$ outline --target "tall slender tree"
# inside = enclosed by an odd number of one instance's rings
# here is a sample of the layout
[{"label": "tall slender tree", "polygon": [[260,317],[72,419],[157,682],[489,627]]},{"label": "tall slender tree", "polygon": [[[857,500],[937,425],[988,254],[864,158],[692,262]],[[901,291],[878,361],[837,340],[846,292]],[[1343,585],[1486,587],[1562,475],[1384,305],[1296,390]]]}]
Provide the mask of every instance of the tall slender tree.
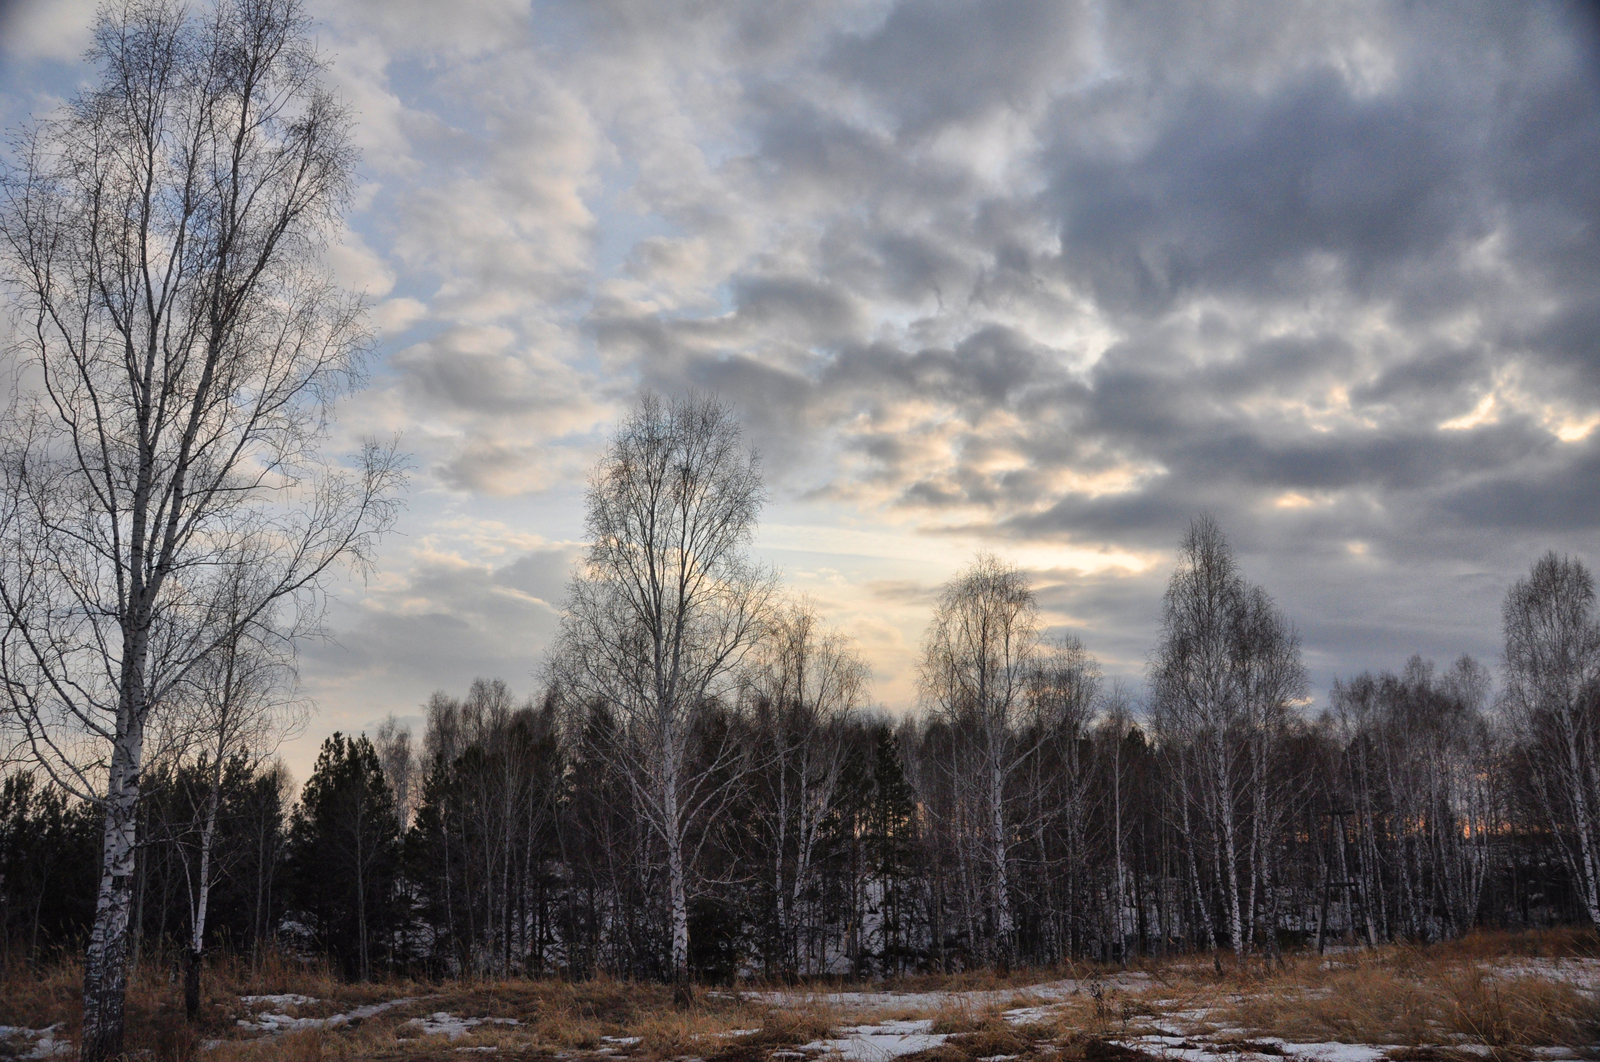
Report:
[{"label": "tall slender tree", "polygon": [[252,775],[305,720],[305,703],[297,698],[297,675],[270,612],[264,612],[256,623],[242,622],[237,611],[258,605],[254,566],[240,565],[234,571],[224,598],[234,606],[220,610],[223,631],[211,653],[192,670],[185,686],[188,744],[198,751],[192,776],[202,787],[192,802],[200,811],[192,857],[184,862],[189,869],[190,939],[185,971],[185,1009],[190,1021],[198,1017],[208,914],[217,871],[217,833],[225,770],[242,768]]},{"label": "tall slender tree", "polygon": [[[750,561],[746,552],[763,496],[758,457],[745,447],[731,408],[711,396],[693,396],[670,403],[646,394],[613,439],[589,482],[587,525],[591,543],[583,568],[570,584],[553,672],[580,705],[598,701],[617,716],[614,739],[602,749],[627,779],[634,795],[635,809],[664,847],[669,930],[667,953],[680,998],[688,998],[690,902],[697,835],[728,806],[745,752],[730,728],[695,728],[693,716],[707,701],[733,689],[740,663],[765,630],[774,591],[773,578]],[[711,734],[718,744],[702,751],[698,770],[688,771],[696,737]]]},{"label": "tall slender tree", "polygon": [[1280,812],[1266,790],[1270,761],[1291,703],[1300,697],[1306,684],[1297,635],[1263,590],[1249,585],[1238,570],[1231,547],[1213,517],[1204,514],[1192,521],[1180,547],[1179,560],[1163,600],[1162,633],[1150,665],[1154,720],[1175,761],[1172,772],[1192,888],[1214,947],[1211,899],[1201,883],[1202,846],[1221,904],[1223,923],[1234,955],[1243,961],[1256,919],[1255,902],[1263,896],[1264,842],[1272,835],[1267,816]]},{"label": "tall slender tree", "polygon": [[22,724],[29,747],[56,780],[98,803],[106,817],[100,897],[85,961],[83,1059],[96,1062],[121,1054],[138,797],[147,730],[198,661],[228,636],[226,570],[243,555],[260,561],[259,597],[233,623],[255,622],[275,602],[294,600],[297,620],[314,613],[319,581],[337,559],[361,556],[389,518],[388,492],[399,470],[393,453],[370,446],[357,469],[341,471],[318,454],[333,399],[356,378],[366,343],[360,304],[333,285],[319,255],[337,225],[354,164],[346,116],[327,90],[299,0],[223,0],[195,9],[173,0],[112,0],[98,15],[92,53],[99,82],[19,138],[0,202],[0,253],[19,318],[25,385],[0,426],[0,667],[12,720]]},{"label": "tall slender tree", "polygon": [[864,696],[868,668],[842,635],[825,627],[813,604],[802,599],[777,609],[747,679],[754,735],[761,754],[753,785],[755,792],[753,828],[763,860],[771,907],[771,930],[766,950],[768,965],[791,975],[798,971],[803,897],[814,887],[825,827],[834,812],[849,749],[848,723]]},{"label": "tall slender tree", "polygon": [[1029,680],[1035,675],[1039,633],[1037,603],[1024,571],[989,554],[983,554],[945,587],[925,638],[920,678],[924,699],[948,724],[957,740],[957,786],[971,806],[987,881],[987,905],[994,918],[988,941],[991,959],[1004,968],[1010,963],[1015,943],[1009,867],[1012,839],[1006,799],[1010,776],[1025,759],[1027,750],[1019,746],[1020,717],[1028,703]]},{"label": "tall slender tree", "polygon": [[1519,579],[1508,592],[1503,606],[1505,703],[1530,753],[1534,786],[1591,922],[1600,924],[1600,760],[1600,625],[1593,614],[1595,595],[1593,578],[1582,561],[1549,553],[1536,562],[1527,578]]}]

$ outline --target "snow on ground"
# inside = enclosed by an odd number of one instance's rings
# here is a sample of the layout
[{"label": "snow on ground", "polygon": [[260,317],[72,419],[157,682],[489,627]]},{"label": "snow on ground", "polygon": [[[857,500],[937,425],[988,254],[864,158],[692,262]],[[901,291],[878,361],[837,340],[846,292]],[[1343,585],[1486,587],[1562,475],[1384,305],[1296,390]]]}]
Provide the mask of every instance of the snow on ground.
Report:
[{"label": "snow on ground", "polygon": [[413,1019],[404,1024],[420,1026],[423,1035],[445,1035],[451,1040],[456,1040],[466,1035],[472,1028],[484,1024],[496,1024],[519,1025],[518,1019],[507,1018],[458,1017],[446,1012],[437,1012],[426,1017]]},{"label": "snow on ground", "polygon": [[321,1001],[317,998],[295,993],[284,993],[282,994],[241,996],[240,1001],[248,1006],[270,1005],[275,1006],[298,1006],[314,1004]]},{"label": "snow on ground", "polygon": [[1321,1062],[1377,1062],[1386,1058],[1389,1051],[1396,1049],[1395,1045],[1371,1045],[1334,1042],[1310,1043],[1294,1043],[1279,1041],[1263,1041],[1278,1043],[1285,1055]]},{"label": "snow on ground", "polygon": [[1600,958],[1520,958],[1488,964],[1486,968],[1491,975],[1498,978],[1530,977],[1568,983],[1581,990],[1591,992],[1600,991]]},{"label": "snow on ground", "polygon": [[395,1007],[415,1002],[415,997],[408,997],[362,1006],[343,1013],[321,1018],[298,1018],[283,1014],[268,1013],[255,1016],[254,1020],[239,1019],[237,1023],[240,1027],[257,1030],[271,1034],[303,1029],[332,1028],[363,1020]]},{"label": "snow on ground", "polygon": [[28,1052],[11,1056],[26,1059],[46,1059],[73,1053],[71,1041],[55,1039],[55,1032],[62,1027],[59,1023],[42,1029],[0,1025],[0,1041],[8,1042],[8,1046],[17,1046],[17,1041],[24,1043],[33,1040],[33,1046]]},{"label": "snow on ground", "polygon": [[840,1037],[810,1042],[798,1049],[803,1052],[818,1051],[836,1055],[846,1062],[879,1062],[944,1044],[949,1035],[930,1032],[931,1018],[911,1021],[887,1021],[876,1024],[840,1028]]}]

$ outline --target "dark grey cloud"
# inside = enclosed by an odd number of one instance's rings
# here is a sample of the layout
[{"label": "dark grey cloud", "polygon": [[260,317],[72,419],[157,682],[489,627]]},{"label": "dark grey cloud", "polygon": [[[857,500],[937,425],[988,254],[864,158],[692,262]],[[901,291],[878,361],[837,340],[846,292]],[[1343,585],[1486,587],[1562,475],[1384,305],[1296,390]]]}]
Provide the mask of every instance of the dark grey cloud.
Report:
[{"label": "dark grey cloud", "polygon": [[467,562],[453,555],[426,557],[411,570],[404,588],[369,587],[364,597],[367,607],[362,617],[348,622],[336,641],[314,647],[311,653],[319,668],[354,677],[385,690],[410,689],[414,699],[396,704],[397,708],[411,707],[434,688],[459,689],[478,676],[503,677],[520,687],[530,685],[538,656],[530,652],[530,641],[547,638],[554,630],[567,579],[578,552],[565,546],[531,550],[500,566]]},{"label": "dark grey cloud", "polygon": [[826,64],[849,83],[861,87],[894,116],[899,134],[912,138],[935,132],[948,125],[979,118],[999,108],[1022,109],[1054,83],[1081,73],[1086,64],[1092,14],[1088,5],[1057,0],[964,0],[941,4],[896,3],[885,20],[869,34],[841,36]]},{"label": "dark grey cloud", "polygon": [[1574,457],[1564,460],[1548,459],[1512,470],[1495,469],[1496,473],[1446,495],[1443,506],[1451,518],[1470,528],[1499,531],[1566,533],[1571,531],[1592,534],[1600,524],[1600,452],[1591,436]]},{"label": "dark grey cloud", "polygon": [[830,345],[852,337],[863,325],[863,316],[852,298],[824,280],[790,276],[750,276],[734,281],[734,295],[741,323],[759,331],[772,331],[782,334],[788,342],[804,346],[816,344]]},{"label": "dark grey cloud", "polygon": [[1077,144],[1062,144],[1046,158],[1053,177],[1045,200],[1061,220],[1061,270],[1092,288],[1101,304],[1125,312],[1154,313],[1198,292],[1242,293],[1255,297],[1293,297],[1330,280],[1315,258],[1330,255],[1339,263],[1334,281],[1368,293],[1411,260],[1431,258],[1456,241],[1482,237],[1488,219],[1471,180],[1465,116],[1440,112],[1421,100],[1402,98],[1354,99],[1347,83],[1330,73],[1319,73],[1265,100],[1254,93],[1202,91],[1183,103],[1147,149],[1131,160],[1084,154]]}]

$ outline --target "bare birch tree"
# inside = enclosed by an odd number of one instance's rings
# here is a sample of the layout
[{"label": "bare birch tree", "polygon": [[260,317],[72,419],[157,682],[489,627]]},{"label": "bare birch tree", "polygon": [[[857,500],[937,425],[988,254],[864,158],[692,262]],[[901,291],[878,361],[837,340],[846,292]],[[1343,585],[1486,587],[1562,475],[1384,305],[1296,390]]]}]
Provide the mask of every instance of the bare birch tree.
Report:
[{"label": "bare birch tree", "polygon": [[868,667],[842,634],[825,627],[810,601],[800,600],[777,609],[747,679],[757,737],[764,745],[758,808],[763,821],[755,825],[765,835],[769,882],[773,896],[777,952],[783,956],[783,967],[791,977],[800,969],[800,908],[804,894],[815,882],[815,862],[827,819],[834,809],[848,750],[847,721],[860,704],[866,688]]},{"label": "bare birch tree", "polygon": [[707,701],[732,691],[739,665],[764,632],[774,591],[774,579],[750,561],[746,552],[763,496],[758,458],[744,446],[731,408],[711,396],[693,396],[668,403],[647,393],[617,432],[590,480],[587,523],[591,544],[583,567],[570,586],[552,673],[579,701],[600,701],[617,717],[617,735],[605,750],[629,782],[639,814],[664,846],[667,867],[670,970],[683,1000],[688,996],[689,908],[697,835],[726,808],[745,753],[727,728],[718,748],[701,751],[702,769],[688,773],[695,714]]},{"label": "bare birch tree", "polygon": [[1105,824],[1109,838],[1111,882],[1111,943],[1114,957],[1126,964],[1127,940],[1130,930],[1130,908],[1127,885],[1129,875],[1126,854],[1132,826],[1132,815],[1127,812],[1133,796],[1130,783],[1126,741],[1136,726],[1125,691],[1117,687],[1108,697],[1104,713],[1094,733],[1103,772],[1101,796],[1105,806]]},{"label": "bare birch tree", "polygon": [[1508,592],[1503,607],[1504,639],[1504,705],[1531,754],[1535,787],[1591,922],[1600,924],[1600,825],[1595,795],[1600,792],[1600,630],[1593,614],[1595,591],[1592,577],[1581,561],[1550,552],[1536,562],[1528,577],[1518,580]]},{"label": "bare birch tree", "polygon": [[920,677],[923,696],[934,711],[948,720],[954,732],[969,739],[961,750],[968,761],[962,788],[974,794],[988,887],[984,889],[993,918],[991,945],[993,962],[1008,967],[1014,946],[1014,925],[1008,872],[1011,844],[1006,802],[1007,781],[1026,755],[1017,739],[1021,713],[1026,707],[1039,644],[1038,606],[1024,571],[990,554],[980,554],[971,566],[945,587],[926,635]]},{"label": "bare birch tree", "polygon": [[1052,903],[1049,896],[1080,897],[1091,874],[1088,845],[1092,771],[1083,753],[1092,717],[1101,698],[1101,667],[1076,636],[1069,634],[1045,640],[1036,651],[1028,679],[1026,710],[1018,735],[1018,795],[1013,805],[1011,832],[1030,852],[1034,866],[1035,907],[1054,911],[1035,936],[1033,960],[1060,955],[1072,939],[1072,917],[1064,905]]},{"label": "bare birch tree", "polygon": [[[105,815],[102,879],[86,960],[82,1058],[96,1062],[121,1054],[137,807],[147,727],[180,696],[196,665],[274,606],[315,614],[320,580],[340,558],[361,558],[392,515],[387,496],[399,472],[394,454],[371,446],[354,470],[332,468],[318,451],[335,398],[357,379],[367,341],[359,302],[340,293],[321,265],[321,252],[338,223],[354,164],[346,116],[326,90],[298,0],[221,0],[199,12],[169,0],[122,0],[101,9],[91,56],[101,71],[96,85],[21,135],[0,205],[0,246],[20,333],[18,390],[0,431],[0,674],[10,715],[36,759],[61,785],[100,804]],[[245,552],[260,558],[258,597],[229,620],[228,563]]]},{"label": "bare birch tree", "polygon": [[[1289,704],[1303,693],[1305,680],[1297,636],[1263,591],[1248,584],[1239,572],[1229,544],[1213,518],[1203,514],[1189,524],[1163,603],[1162,637],[1150,665],[1155,726],[1177,760],[1174,769],[1191,881],[1211,935],[1209,904],[1201,885],[1196,848],[1208,843],[1212,877],[1220,892],[1229,944],[1241,961],[1251,939],[1257,901],[1262,893],[1263,830],[1278,813],[1265,786],[1274,737],[1280,732]],[[1191,811],[1197,816],[1202,830],[1193,829]]]},{"label": "bare birch tree", "polygon": [[198,752],[196,766],[206,788],[196,805],[203,809],[195,846],[190,884],[190,944],[185,967],[185,1010],[191,1022],[198,1016],[208,910],[218,868],[214,864],[216,833],[225,771],[232,762],[243,762],[252,772],[276,753],[283,740],[303,725],[307,705],[298,698],[298,682],[291,653],[293,631],[276,628],[271,610],[260,610],[251,622],[240,613],[258,608],[262,589],[254,583],[260,568],[247,561],[236,566],[224,594],[231,607],[223,607],[217,645],[189,672],[184,707],[192,745]]}]

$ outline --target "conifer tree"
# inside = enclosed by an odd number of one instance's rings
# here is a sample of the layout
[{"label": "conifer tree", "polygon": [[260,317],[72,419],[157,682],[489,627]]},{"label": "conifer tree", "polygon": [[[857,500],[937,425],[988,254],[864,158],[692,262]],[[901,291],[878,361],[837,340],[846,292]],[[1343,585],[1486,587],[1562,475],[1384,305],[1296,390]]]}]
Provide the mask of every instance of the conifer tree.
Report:
[{"label": "conifer tree", "polygon": [[400,864],[400,826],[392,793],[384,777],[376,750],[364,735],[350,740],[337,732],[325,741],[291,824],[288,855],[290,883],[296,907],[307,916],[319,943],[340,962],[347,975],[365,980],[371,977],[373,945],[383,938],[395,913],[394,885]]}]

